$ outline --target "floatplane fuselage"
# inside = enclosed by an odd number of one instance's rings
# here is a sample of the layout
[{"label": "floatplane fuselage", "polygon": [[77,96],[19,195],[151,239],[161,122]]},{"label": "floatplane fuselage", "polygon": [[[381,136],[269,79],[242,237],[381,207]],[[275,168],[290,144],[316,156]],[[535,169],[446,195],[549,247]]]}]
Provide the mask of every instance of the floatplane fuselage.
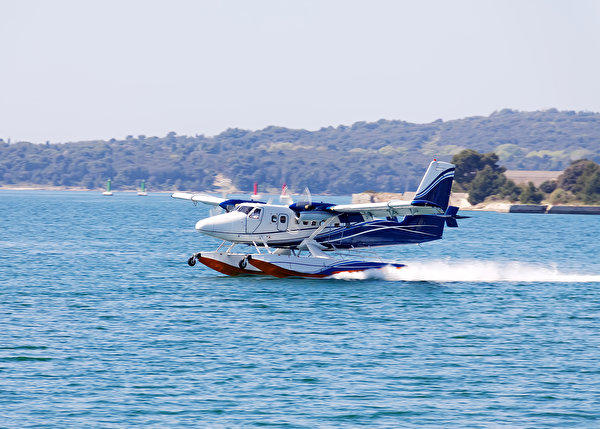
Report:
[{"label": "floatplane fuselage", "polygon": [[[248,274],[271,275],[277,277],[326,277],[339,272],[362,271],[390,266],[400,268],[405,265],[396,263],[350,259],[336,252],[345,249],[356,249],[412,243],[420,243],[440,239],[445,225],[456,227],[457,208],[448,205],[454,172],[453,164],[433,160],[427,170],[412,201],[393,200],[383,203],[351,204],[315,203],[310,202],[286,204],[274,204],[250,200],[220,199],[206,194],[176,193],[172,197],[218,206],[224,209],[225,213],[199,220],[194,228],[201,233],[224,241],[216,251],[195,253],[187,262],[192,266],[198,261],[222,273],[230,275]],[[255,250],[251,253],[236,253],[232,250],[238,244],[250,245]]]}]

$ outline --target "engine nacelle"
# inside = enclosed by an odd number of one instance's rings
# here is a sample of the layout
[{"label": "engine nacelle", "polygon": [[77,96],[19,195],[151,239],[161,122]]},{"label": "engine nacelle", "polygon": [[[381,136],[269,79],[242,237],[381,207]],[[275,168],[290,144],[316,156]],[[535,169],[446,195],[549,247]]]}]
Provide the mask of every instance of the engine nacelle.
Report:
[{"label": "engine nacelle", "polygon": [[332,213],[330,212],[320,211],[314,210],[316,211],[309,211],[301,212],[299,215],[299,220],[302,221],[320,221],[325,220],[331,217]]}]

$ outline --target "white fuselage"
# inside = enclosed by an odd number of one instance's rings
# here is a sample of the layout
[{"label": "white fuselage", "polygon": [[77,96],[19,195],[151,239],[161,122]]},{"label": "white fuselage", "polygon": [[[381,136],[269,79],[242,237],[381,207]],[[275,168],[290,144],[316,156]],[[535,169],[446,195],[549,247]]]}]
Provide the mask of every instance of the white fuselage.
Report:
[{"label": "white fuselage", "polygon": [[[287,206],[256,203],[241,203],[234,211],[200,220],[195,224],[195,229],[204,234],[235,243],[253,243],[274,245],[300,241],[308,237],[315,232],[330,215],[322,212],[302,212],[299,216]],[[340,227],[339,219],[332,219],[326,227],[331,229]]]}]

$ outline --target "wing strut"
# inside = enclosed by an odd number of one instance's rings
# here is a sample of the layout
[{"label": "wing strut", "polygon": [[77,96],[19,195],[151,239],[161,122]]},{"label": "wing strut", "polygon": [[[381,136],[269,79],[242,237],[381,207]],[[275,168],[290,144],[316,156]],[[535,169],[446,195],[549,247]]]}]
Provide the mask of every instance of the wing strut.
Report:
[{"label": "wing strut", "polygon": [[325,258],[329,257],[322,251],[319,244],[314,240],[316,236],[322,232],[333,220],[337,216],[331,216],[324,221],[310,236],[306,238],[299,244],[298,249],[308,249],[314,257]]}]

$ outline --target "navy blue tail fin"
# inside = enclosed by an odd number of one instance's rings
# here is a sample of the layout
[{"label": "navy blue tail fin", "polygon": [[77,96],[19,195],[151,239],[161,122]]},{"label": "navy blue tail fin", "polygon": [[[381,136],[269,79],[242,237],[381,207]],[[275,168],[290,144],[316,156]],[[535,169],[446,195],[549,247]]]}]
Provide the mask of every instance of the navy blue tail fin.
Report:
[{"label": "navy blue tail fin", "polygon": [[414,200],[423,200],[432,202],[439,206],[445,211],[448,207],[449,200],[452,186],[455,168],[454,164],[434,160],[430,164],[417,190]]}]

